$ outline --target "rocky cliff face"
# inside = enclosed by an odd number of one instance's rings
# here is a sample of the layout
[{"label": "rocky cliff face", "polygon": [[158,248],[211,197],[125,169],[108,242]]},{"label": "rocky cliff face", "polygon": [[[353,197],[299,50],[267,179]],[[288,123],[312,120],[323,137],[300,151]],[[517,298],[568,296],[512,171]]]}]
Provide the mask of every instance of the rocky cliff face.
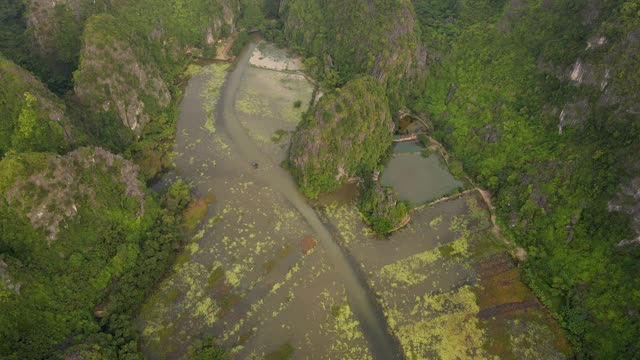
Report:
[{"label": "rocky cliff face", "polygon": [[[137,165],[100,147],[84,147],[67,152],[78,145],[99,144],[124,153],[147,166],[145,176],[153,177],[164,163],[156,160],[172,149],[169,145],[175,116],[170,85],[183,70],[186,49],[212,45],[221,36],[231,31],[239,13],[239,0],[23,0],[8,0],[0,4],[0,39],[15,38],[20,40],[2,42],[1,51],[34,72],[35,76],[0,56],[0,316],[0,358],[138,358],[134,310],[168,269],[182,240],[182,212],[190,201],[188,186],[179,180],[164,195],[148,196]],[[36,77],[40,77],[58,96],[47,89]],[[132,143],[134,135],[140,136],[140,141]],[[100,301],[102,306],[98,312],[94,311]],[[147,126],[157,119],[152,130]]]},{"label": "rocky cliff face", "polygon": [[139,135],[145,125],[149,123],[153,116],[158,116],[169,105],[171,98],[168,87],[155,63],[142,55],[141,50],[130,47],[132,42],[128,35],[121,30],[122,23],[110,15],[103,14],[92,17],[87,24],[84,32],[80,66],[74,77],[75,87],[75,94],[83,105],[95,116],[110,115],[120,120],[127,127]]},{"label": "rocky cliff face", "polygon": [[[584,129],[588,127],[615,136],[621,132],[635,132],[640,122],[640,73],[637,69],[640,59],[640,18],[637,14],[639,3],[630,1],[619,7],[607,2],[587,1],[577,15],[585,28],[585,34],[581,43],[582,47],[571,63],[564,66],[554,65],[540,58],[538,70],[551,75],[574,88],[574,95],[560,107],[552,109],[558,115],[558,130],[560,134],[571,129]],[[637,235],[631,239],[621,239],[618,245],[640,244],[640,195],[639,190],[640,168],[635,153],[639,148],[640,144],[629,142],[627,148],[617,153],[618,161],[626,164],[622,183],[618,186],[619,190],[609,204],[609,210],[623,212],[633,217],[632,225]]]},{"label": "rocky cliff face", "polygon": [[62,31],[63,31],[61,21],[66,18],[78,23],[82,22],[81,15],[83,11],[81,0],[25,0],[26,10],[25,15],[28,29],[40,50],[45,53],[49,53],[53,51],[55,46],[54,41],[54,37]]},{"label": "rocky cliff face", "polygon": [[[87,147],[70,152],[63,156],[46,153],[9,154],[0,161],[0,264],[0,301],[2,330],[0,334],[0,351],[5,358],[41,358],[58,351],[59,344],[92,327],[86,321],[92,321],[92,309],[112,280],[119,279],[134,263],[141,252],[140,247],[148,226],[154,223],[150,216],[157,208],[152,198],[146,196],[144,184],[139,179],[137,166],[121,157],[96,147]],[[26,340],[24,346],[14,335]]]},{"label": "rocky cliff face", "polygon": [[[462,1],[414,0],[420,10],[423,33],[427,39],[445,39],[444,55],[433,68],[425,85],[428,89],[421,104],[433,122],[437,135],[480,185],[491,189],[497,209],[497,220],[505,234],[528,250],[529,256],[523,266],[526,282],[555,314],[570,335],[579,357],[628,358],[637,352],[639,300],[628,297],[640,287],[636,274],[640,228],[638,140],[640,133],[639,85],[640,0],[598,1],[594,0],[512,1]],[[429,4],[453,5],[440,12]]]},{"label": "rocky cliff face", "polygon": [[391,143],[394,126],[387,103],[384,89],[370,75],[352,81],[344,87],[322,97],[313,112],[304,119],[292,140],[289,159],[293,174],[305,194],[313,198],[319,193],[334,190],[345,180],[359,173],[369,177],[379,158]]},{"label": "rocky cliff face", "polygon": [[585,33],[579,53],[570,64],[563,66],[544,61],[544,57],[539,57],[538,70],[554,76],[559,80],[576,87],[575,95],[559,111],[558,122],[559,133],[569,127],[582,126],[596,114],[615,127],[624,122],[640,122],[640,96],[637,91],[640,84],[640,76],[636,68],[638,60],[637,55],[640,51],[640,22],[631,6],[613,9],[610,4],[591,1],[582,10],[579,15],[585,28]]},{"label": "rocky cliff face", "polygon": [[0,157],[9,150],[26,151],[61,151],[69,147],[80,135],[72,126],[67,115],[65,104],[53,94],[32,74],[6,59],[0,57],[0,96],[3,100],[0,104],[0,111],[3,115],[0,119]]},{"label": "rocky cliff face", "polygon": [[[320,192],[333,190],[344,180],[360,172],[364,174],[372,170],[390,143],[393,130],[391,113],[398,110],[405,102],[410,90],[425,74],[426,53],[420,42],[412,4],[409,0],[392,1],[382,0],[359,0],[346,2],[338,0],[282,0],[279,5],[279,12],[284,24],[285,35],[292,45],[306,55],[305,66],[320,79],[324,87],[343,86],[335,94],[323,97],[314,110],[313,116],[306,119],[293,138],[290,159],[294,175],[307,195],[314,197]],[[364,74],[368,76],[354,80]]]},{"label": "rocky cliff face", "polygon": [[[43,61],[42,67],[46,73],[60,73],[67,78],[77,65],[73,78],[73,85],[76,97],[91,117],[101,119],[94,128],[98,128],[117,119],[127,128],[139,136],[146,124],[161,114],[171,102],[171,95],[166,81],[173,76],[170,64],[182,61],[186,48],[213,46],[220,37],[233,31],[240,8],[239,0],[217,0],[213,1],[189,0],[170,2],[119,0],[86,1],[82,0],[28,0],[25,16],[29,33],[41,57],[52,59],[51,63]],[[55,79],[50,82],[68,82],[68,79]],[[64,64],[64,69],[57,71]]]},{"label": "rocky cliff face", "polygon": [[[150,0],[135,1],[131,0],[25,0],[26,10],[25,16],[28,29],[39,49],[44,53],[51,53],[60,49],[55,37],[64,36],[67,40],[80,42],[79,33],[69,33],[69,26],[75,23],[80,30],[93,14],[108,13],[122,19],[136,20],[140,23],[133,26],[142,26],[147,31],[145,35],[162,42],[178,39],[183,46],[190,45],[212,44],[221,34],[228,33],[234,29],[236,20],[240,11],[240,4],[238,0],[215,0],[211,1],[189,0],[170,2],[158,2]],[[180,24],[181,20],[189,22]],[[75,40],[69,37],[77,36]]]},{"label": "rocky cliff face", "polygon": [[144,216],[144,186],[138,178],[138,168],[132,163],[101,148],[81,148],[63,156],[41,155],[29,155],[22,157],[10,157],[4,160],[3,169],[8,171],[7,178],[3,178],[3,186],[4,200],[29,220],[34,229],[42,231],[49,245],[57,240],[66,223],[72,221],[80,212],[85,213],[90,209],[109,207],[105,202],[104,188],[117,188],[121,193],[121,197],[131,199],[136,205],[132,207],[132,218]]},{"label": "rocky cliff face", "polygon": [[398,91],[406,90],[415,78],[423,74],[426,60],[426,52],[418,40],[412,5],[409,0],[396,1],[368,0],[345,1],[333,0],[316,1],[312,0],[285,0],[281,2],[280,11],[285,21],[285,34],[292,44],[304,50],[308,56],[316,57],[321,63],[326,73],[336,70],[342,83],[357,73],[369,74],[390,89],[389,95],[395,97]]}]

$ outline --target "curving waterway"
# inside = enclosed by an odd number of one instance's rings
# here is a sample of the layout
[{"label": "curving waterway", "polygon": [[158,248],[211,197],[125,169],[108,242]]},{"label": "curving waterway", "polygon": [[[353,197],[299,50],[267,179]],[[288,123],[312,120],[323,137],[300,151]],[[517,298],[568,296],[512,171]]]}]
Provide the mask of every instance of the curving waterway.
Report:
[{"label": "curving waterway", "polygon": [[[405,356],[418,359],[479,357],[522,358],[526,351],[545,359],[563,359],[567,343],[556,324],[519,280],[519,272],[500,243],[496,244],[490,234],[490,215],[474,192],[466,192],[450,201],[437,202],[411,211],[412,222],[383,242],[371,236],[350,196],[356,189],[350,188],[323,199],[313,208],[299,192],[290,174],[281,167],[292,132],[312,97],[312,87],[301,73],[260,68],[261,64],[291,61],[291,57],[269,58],[270,49],[251,42],[228,72],[229,64],[208,64],[192,71],[181,102],[174,149],[175,173],[165,179],[171,182],[176,176],[191,184],[196,197],[211,199],[207,214],[193,232],[171,272],[142,307],[138,323],[143,353],[150,359],[187,359],[189,346],[207,334],[236,359],[274,357],[308,359],[397,359]],[[416,205],[459,186],[441,163],[414,153],[420,148],[400,143],[381,180],[388,180]],[[251,162],[259,163],[259,169],[252,169]]]},{"label": "curving waterway", "polygon": [[[156,359],[179,359],[185,357],[188,344],[205,334],[211,334],[238,358],[260,357],[274,351],[284,344],[293,347],[293,358],[394,359],[402,358],[399,345],[390,333],[384,316],[358,267],[343,251],[317,213],[300,193],[290,174],[280,166],[289,138],[303,110],[292,107],[296,99],[307,105],[311,97],[311,85],[298,73],[258,69],[249,62],[258,44],[252,41],[238,58],[231,71],[225,74],[223,64],[206,65],[189,80],[181,103],[174,150],[176,175],[166,177],[169,182],[176,176],[191,184],[197,197],[215,196],[215,200],[172,272],[142,309],[140,322],[145,356]],[[281,136],[269,140],[270,131],[277,131]],[[258,170],[251,167],[252,161],[259,164]]]},{"label": "curving waterway", "polygon": [[326,251],[346,287],[348,300],[352,309],[359,321],[370,348],[375,357],[379,359],[393,359],[400,358],[396,342],[387,331],[387,325],[383,315],[377,306],[375,300],[371,298],[369,290],[345,254],[333,239],[331,234],[313,209],[299,192],[290,174],[273,161],[271,157],[263,153],[255,143],[248,135],[237,119],[235,104],[239,85],[249,66],[249,59],[256,45],[253,41],[238,59],[235,69],[230,73],[223,88],[218,109],[221,130],[229,136],[231,151],[239,153],[245,162],[257,161],[260,165],[259,170],[251,172],[252,176],[283,195],[300,213],[313,230],[320,244]]}]

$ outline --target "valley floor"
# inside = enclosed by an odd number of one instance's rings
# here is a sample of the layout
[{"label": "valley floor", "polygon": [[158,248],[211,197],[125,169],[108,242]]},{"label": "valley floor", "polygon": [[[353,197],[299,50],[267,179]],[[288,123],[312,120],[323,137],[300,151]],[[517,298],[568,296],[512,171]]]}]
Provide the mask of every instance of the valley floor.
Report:
[{"label": "valley floor", "polygon": [[[520,358],[561,359],[571,354],[566,341],[551,317],[519,279],[519,271],[503,247],[491,234],[490,216],[476,192],[413,211],[411,224],[384,240],[375,238],[361,220],[352,198],[336,196],[322,199],[312,211],[293,187],[291,179],[279,165],[286,156],[290,135],[312,96],[312,88],[303,75],[291,70],[279,71],[238,64],[246,67],[238,81],[229,83],[227,64],[215,63],[194,70],[183,99],[177,131],[174,158],[177,176],[193,184],[198,197],[216,196],[208,212],[170,274],[142,308],[138,324],[143,337],[143,351],[150,359],[182,358],[189,344],[207,333],[215,335],[219,344],[239,359],[292,354],[294,358],[357,359],[396,357],[399,347],[407,358]],[[231,111],[249,142],[244,142],[225,117]],[[252,54],[265,58],[272,49],[264,47]],[[247,62],[250,54],[242,54],[239,60]],[[251,161],[258,161],[258,169],[251,167]],[[331,236],[323,235],[329,228]]]}]

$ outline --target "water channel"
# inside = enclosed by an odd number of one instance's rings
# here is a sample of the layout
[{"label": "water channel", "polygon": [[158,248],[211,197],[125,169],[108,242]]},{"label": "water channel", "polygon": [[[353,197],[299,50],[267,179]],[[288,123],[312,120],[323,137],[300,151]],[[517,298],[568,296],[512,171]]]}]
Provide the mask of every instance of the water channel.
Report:
[{"label": "water channel", "polygon": [[[501,246],[488,237],[488,214],[474,194],[411,212],[411,223],[385,240],[372,235],[358,214],[353,197],[358,190],[353,185],[326,197],[312,208],[300,193],[290,174],[279,165],[285,157],[290,136],[312,96],[312,86],[279,49],[276,60],[267,58],[271,48],[263,47],[252,41],[233,64],[214,63],[193,69],[181,103],[174,150],[175,172],[165,178],[168,182],[179,178],[191,184],[196,197],[215,199],[177,261],[174,268],[142,308],[138,322],[142,337],[142,350],[149,359],[185,359],[188,347],[207,333],[235,359],[261,359],[270,354],[288,354],[298,359],[394,359],[405,356],[417,359],[479,357],[522,358],[517,351],[532,348],[544,358],[562,359],[562,338],[553,322],[519,279],[518,271]],[[437,155],[422,158],[420,145],[399,143],[380,180],[396,188],[400,197],[417,206],[460,187]],[[528,318],[521,322],[523,308]],[[275,64],[271,69],[260,66]]]},{"label": "water channel", "polygon": [[345,284],[348,300],[362,327],[374,355],[377,359],[390,359],[399,358],[395,342],[387,332],[386,323],[374,300],[369,295],[369,291],[341,249],[333,239],[331,234],[305,199],[299,192],[290,174],[282,168],[267,155],[262,152],[249,137],[237,119],[235,105],[239,85],[248,68],[250,55],[256,47],[256,43],[251,43],[248,48],[239,58],[235,70],[231,72],[223,89],[220,105],[221,124],[230,138],[231,151],[238,152],[242,157],[242,165],[255,160],[260,166],[259,171],[250,171],[253,177],[285,196],[288,201],[297,209],[314,231],[315,236],[319,243],[326,251]]},{"label": "water channel", "polygon": [[[175,147],[175,165],[178,177],[192,184],[197,196],[215,195],[216,200],[210,207],[208,216],[169,277],[142,310],[140,326],[146,340],[144,351],[149,358],[182,358],[185,345],[204,333],[218,334],[220,344],[237,352],[241,358],[264,355],[281,342],[293,343],[297,357],[315,357],[322,351],[329,358],[353,352],[350,358],[396,359],[401,357],[397,341],[389,334],[384,316],[363,279],[335,241],[314,210],[299,192],[291,176],[280,164],[287,146],[264,135],[277,128],[280,135],[293,130],[303,109],[293,116],[291,110],[294,100],[301,99],[307,107],[311,96],[311,86],[302,75],[256,68],[248,63],[258,44],[251,42],[228,71],[224,72],[227,65],[207,64],[190,79],[181,104]],[[302,246],[297,239],[310,239],[319,246],[309,255],[291,250]],[[258,170],[250,166],[252,162],[259,164]],[[176,174],[166,177],[171,182]]]}]

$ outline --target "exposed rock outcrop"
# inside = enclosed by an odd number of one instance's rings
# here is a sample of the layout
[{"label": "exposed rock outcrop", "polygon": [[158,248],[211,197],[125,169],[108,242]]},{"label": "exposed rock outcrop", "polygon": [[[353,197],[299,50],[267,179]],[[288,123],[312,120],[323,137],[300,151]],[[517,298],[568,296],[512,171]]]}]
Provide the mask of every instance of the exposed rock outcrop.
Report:
[{"label": "exposed rock outcrop", "polygon": [[8,266],[2,257],[0,257],[0,295],[2,290],[8,290],[13,292],[18,295],[20,295],[21,284],[17,282],[9,272]]},{"label": "exposed rock outcrop", "polygon": [[80,101],[87,109],[95,114],[105,113],[114,115],[127,127],[139,135],[145,125],[149,123],[154,116],[158,116],[170,103],[171,95],[157,65],[141,54],[139,50],[131,47],[132,40],[119,28],[122,24],[110,15],[102,14],[94,17],[87,23],[84,35],[80,66],[75,75],[75,93]]},{"label": "exposed rock outcrop", "polygon": [[408,213],[409,206],[405,203],[398,200],[392,188],[383,186],[378,182],[372,182],[366,181],[362,197],[358,204],[361,214],[365,217],[367,222],[376,233],[381,234],[387,234],[398,229],[407,224],[410,220]]},{"label": "exposed rock outcrop", "polygon": [[50,53],[53,49],[55,44],[53,39],[59,32],[65,30],[60,28],[60,21],[63,16],[71,16],[76,22],[80,23],[83,11],[81,0],[25,0],[26,12],[25,16],[28,30],[31,34],[38,48],[44,53]]},{"label": "exposed rock outcrop", "polygon": [[426,52],[418,40],[412,4],[409,0],[401,0],[393,5],[371,0],[342,1],[332,0],[319,2],[314,0],[282,0],[280,10],[285,22],[285,33],[292,43],[306,50],[308,56],[314,56],[321,60],[327,70],[336,69],[343,81],[358,73],[370,74],[389,89],[388,93],[390,97],[395,97],[412,85],[412,80],[424,74],[426,63]]},{"label": "exposed rock outcrop", "polygon": [[98,195],[103,187],[122,186],[122,197],[133,198],[137,206],[135,213],[137,217],[144,216],[144,186],[138,178],[138,167],[129,161],[100,148],[81,148],[64,156],[42,155],[27,155],[20,157],[9,157],[0,164],[0,169],[7,170],[7,176],[15,179],[5,179],[7,188],[2,191],[7,204],[16,208],[28,218],[35,229],[43,229],[49,243],[56,240],[64,223],[77,216],[80,211],[104,206],[102,197]]},{"label": "exposed rock outcrop", "polygon": [[[91,16],[84,25],[79,68],[74,74],[74,88],[76,97],[90,113],[108,122],[118,119],[126,127],[139,136],[146,125],[165,111],[172,99],[167,81],[173,74],[167,74],[168,64],[178,62],[184,58],[185,49],[215,43],[219,37],[233,30],[239,9],[239,2],[235,0],[202,1],[197,0],[179,4],[167,3],[156,4],[149,1],[123,1],[113,4],[111,12]],[[131,13],[140,13],[139,18],[132,22]]]},{"label": "exposed rock outcrop", "polygon": [[70,145],[78,134],[71,124],[66,112],[65,104],[46,88],[34,75],[8,60],[0,57],[0,98],[4,99],[0,104],[0,113],[4,115],[0,119],[0,155],[12,149],[20,151],[61,151]]},{"label": "exposed rock outcrop", "polygon": [[379,158],[391,143],[394,126],[386,99],[384,90],[372,77],[368,76],[351,81],[344,87],[322,97],[314,112],[304,119],[292,140],[289,159],[292,171],[303,192],[311,197],[316,197],[318,193],[336,189],[341,182],[360,172],[371,172],[376,165]]},{"label": "exposed rock outcrop", "polygon": [[626,239],[621,239],[617,246],[635,245],[640,247],[640,176],[639,176],[632,179],[628,182],[621,185],[620,189],[614,198],[608,202],[608,207],[609,211],[613,211],[622,212],[631,216],[632,218],[632,227],[636,234],[634,238]]},{"label": "exposed rock outcrop", "polygon": [[[152,30],[142,35],[163,43],[178,40],[181,45],[194,45],[195,42],[203,44],[213,44],[221,34],[232,32],[235,28],[235,23],[240,12],[240,4],[238,0],[225,0],[203,1],[199,0],[187,1],[183,3],[157,2],[153,0],[93,0],[89,1],[77,0],[25,0],[26,10],[25,17],[28,29],[39,49],[45,54],[57,50],[55,37],[61,35],[71,36],[75,34],[60,34],[66,31],[64,21],[74,21],[80,29],[93,14],[108,13],[120,18],[130,17],[131,12],[145,11],[137,20],[145,27]],[[184,29],[180,29],[180,20],[186,20],[196,33],[195,36]]]}]

